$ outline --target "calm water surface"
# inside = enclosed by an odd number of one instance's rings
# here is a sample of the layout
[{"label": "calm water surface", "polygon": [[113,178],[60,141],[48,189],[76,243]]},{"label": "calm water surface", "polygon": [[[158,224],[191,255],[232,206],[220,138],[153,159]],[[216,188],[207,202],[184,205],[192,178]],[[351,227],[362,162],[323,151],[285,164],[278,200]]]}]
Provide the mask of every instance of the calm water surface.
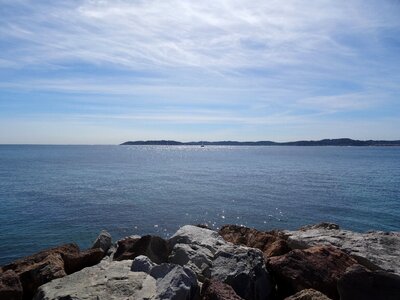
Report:
[{"label": "calm water surface", "polygon": [[150,233],[168,237],[182,224],[206,223],[215,228],[227,223],[241,224],[262,229],[283,228],[294,229],[305,224],[327,221],[336,222],[344,228],[360,231],[375,230],[400,230],[400,147],[241,147],[150,146],[0,146],[0,265],[27,254],[62,243],[75,241],[82,247],[88,247],[101,229],[106,229],[117,239],[127,235]]}]

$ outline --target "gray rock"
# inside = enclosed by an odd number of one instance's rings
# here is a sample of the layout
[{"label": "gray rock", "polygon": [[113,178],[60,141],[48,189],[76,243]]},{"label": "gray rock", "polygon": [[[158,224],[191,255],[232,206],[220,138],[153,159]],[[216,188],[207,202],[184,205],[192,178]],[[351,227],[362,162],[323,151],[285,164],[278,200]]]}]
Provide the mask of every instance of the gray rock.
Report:
[{"label": "gray rock", "polygon": [[224,240],[217,232],[204,228],[189,225],[180,228],[174,236],[169,240],[169,244],[172,250],[169,261],[189,268],[197,274],[199,280],[203,281],[208,278],[215,278],[232,286],[236,293],[241,297],[245,299],[266,299],[270,293],[272,288],[269,275],[264,265],[264,261],[262,252],[256,249],[249,248],[242,246],[236,246]]},{"label": "gray rock", "polygon": [[172,236],[168,242],[170,249],[171,249],[177,244],[187,244],[200,246],[206,248],[211,251],[212,255],[216,252],[219,247],[226,244],[225,240],[215,231],[190,225],[187,225],[182,227]]},{"label": "gray rock", "polygon": [[198,299],[200,290],[195,273],[191,269],[177,265],[166,263],[158,265],[154,264],[150,259],[144,256],[138,256],[132,263],[131,270],[135,271],[138,270],[146,272],[156,280],[156,291],[155,296],[151,299],[164,300],[191,300]]},{"label": "gray rock", "polygon": [[112,238],[110,234],[107,231],[103,230],[101,232],[93,244],[92,249],[99,248],[105,253],[107,253],[110,248],[112,244]]},{"label": "gray rock", "polygon": [[169,262],[189,267],[197,274],[199,280],[203,282],[206,278],[210,278],[211,274],[212,261],[215,254],[221,246],[228,244],[217,232],[208,229],[190,225],[187,225],[180,228],[171,238],[168,242],[170,249],[172,249],[171,253],[169,257]]},{"label": "gray rock", "polygon": [[220,281],[222,281],[232,286],[237,295],[245,299],[267,299],[271,292],[273,287],[272,286],[269,273],[266,269],[262,252],[257,249],[240,246],[233,246],[230,245],[219,248],[221,249],[215,254],[212,265],[211,277]]},{"label": "gray rock", "polygon": [[149,274],[157,280],[156,285],[157,295],[155,299],[166,300],[191,300],[198,299],[200,293],[200,289],[197,280],[197,278],[194,272],[188,268],[172,264],[164,263],[160,265],[154,266],[151,270]]},{"label": "gray rock", "polygon": [[94,299],[92,300],[103,299],[113,300],[122,299],[137,300],[154,299],[156,292],[156,280],[149,275],[143,272],[131,272],[132,260],[116,261],[111,262],[103,261],[98,265],[84,269],[80,271],[62,278],[55,280],[43,285],[39,288],[34,300],[55,300],[70,299],[79,300]]},{"label": "gray rock", "polygon": [[151,261],[148,257],[141,255],[140,255],[133,260],[131,267],[131,271],[136,272],[144,272],[149,274],[151,270],[156,264]]},{"label": "gray rock", "polygon": [[200,281],[203,282],[206,278],[210,278],[211,274],[211,270],[213,257],[213,253],[207,248],[193,244],[176,244],[173,249],[169,258],[169,262],[183,266],[186,266],[193,270],[198,276]]},{"label": "gray rock", "polygon": [[341,249],[352,256],[361,264],[370,269],[376,270],[380,268],[400,274],[400,244],[400,232],[382,232],[380,231],[364,233],[359,233],[345,230],[329,229],[321,227],[308,229],[304,228],[298,231],[284,231],[288,238],[288,243],[293,248],[305,248],[316,245],[332,245]]}]

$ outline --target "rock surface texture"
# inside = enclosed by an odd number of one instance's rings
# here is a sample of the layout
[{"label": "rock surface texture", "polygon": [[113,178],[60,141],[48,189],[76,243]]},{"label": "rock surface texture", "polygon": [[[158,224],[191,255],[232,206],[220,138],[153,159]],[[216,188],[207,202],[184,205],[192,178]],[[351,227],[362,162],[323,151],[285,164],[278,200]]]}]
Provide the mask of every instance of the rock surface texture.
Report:
[{"label": "rock surface texture", "polygon": [[[288,238],[289,245],[294,248],[305,248],[317,245],[333,245],[354,256],[360,263],[370,268],[380,267],[386,270],[400,274],[400,232],[382,232],[378,231],[365,233],[359,233],[346,230],[340,230],[333,226],[306,226],[302,230],[294,231],[284,231]],[[368,266],[369,262],[373,262]],[[329,229],[333,227],[335,229]]]},{"label": "rock surface texture", "polygon": [[228,284],[233,288],[237,295],[245,299],[267,299],[272,291],[272,285],[269,274],[265,267],[263,256],[261,250],[240,246],[236,246],[224,240],[217,232],[204,228],[188,225],[179,229],[176,233],[169,241],[169,245],[172,250],[169,261],[191,268],[197,275],[200,281],[213,278]]},{"label": "rock surface texture", "polygon": [[96,239],[92,246],[92,249],[95,249],[100,248],[106,254],[111,247],[112,245],[112,236],[107,231],[103,230]]},{"label": "rock surface texture", "polygon": [[274,231],[264,232],[251,228],[244,227],[236,225],[225,225],[219,230],[219,234],[227,241],[237,245],[242,245],[254,248],[260,249],[263,253],[266,258],[274,256],[282,255],[292,250],[287,243],[284,234],[278,231]]},{"label": "rock surface texture", "polygon": [[400,299],[400,276],[396,275],[396,274],[379,271],[375,271],[371,272],[360,266],[355,266],[348,269],[344,275],[340,279],[338,283],[338,288],[341,300],[351,300],[355,299],[372,300],[379,299],[392,300],[396,300]]},{"label": "rock surface texture", "polygon": [[[84,269],[71,275],[50,282],[40,287],[34,300],[57,300],[72,299],[76,300],[91,299],[96,299],[119,300],[119,299],[134,300],[194,300],[199,298],[199,288],[195,274],[190,269],[177,265],[164,263],[159,265],[154,264],[148,257],[140,256],[133,261],[132,260],[114,261],[103,261],[98,265]],[[138,266],[147,272],[139,271],[134,271]],[[147,268],[142,268],[144,264]]]},{"label": "rock surface texture", "polygon": [[296,294],[286,298],[283,300],[332,300],[320,292],[313,289],[306,289],[296,293]]},{"label": "rock surface texture", "polygon": [[17,275],[14,271],[10,270],[7,271],[2,273],[0,273],[0,299],[14,300],[18,300],[22,299],[23,295],[23,291],[21,283],[18,276]]},{"label": "rock surface texture", "polygon": [[267,263],[267,267],[272,273],[278,285],[278,293],[282,296],[288,296],[304,289],[311,288],[315,289],[325,294],[333,299],[339,299],[339,295],[337,291],[337,280],[345,273],[347,268],[358,263],[355,260],[345,253],[337,248],[330,246],[315,246],[304,250],[295,249],[284,255],[270,258]]},{"label": "rock surface texture", "polygon": [[154,262],[159,264],[160,263],[167,262],[169,252],[167,242],[163,239],[156,236],[147,235],[136,239],[135,237],[129,237],[122,240],[118,241],[117,245],[117,249],[114,255],[113,259],[118,261],[128,259],[133,259],[140,255],[144,255],[150,258]]},{"label": "rock surface texture", "polygon": [[240,300],[244,299],[238,296],[230,285],[223,283],[214,279],[215,280],[206,280],[203,285],[202,288],[201,299],[204,300]]},{"label": "rock surface texture", "polygon": [[149,299],[155,294],[156,286],[156,280],[148,274],[141,272],[131,272],[132,259],[123,261],[103,262],[95,266],[87,268],[75,273],[59,279],[54,280],[40,287],[34,299],[37,300],[90,299],[107,299],[111,300],[124,299],[134,300]]}]

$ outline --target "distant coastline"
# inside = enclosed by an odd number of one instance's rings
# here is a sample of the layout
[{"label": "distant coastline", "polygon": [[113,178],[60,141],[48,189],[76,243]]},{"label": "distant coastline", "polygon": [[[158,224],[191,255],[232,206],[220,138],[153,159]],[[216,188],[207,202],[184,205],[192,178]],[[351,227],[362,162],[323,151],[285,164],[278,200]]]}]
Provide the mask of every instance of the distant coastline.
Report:
[{"label": "distant coastline", "polygon": [[287,142],[259,141],[255,141],[253,142],[249,141],[245,142],[233,141],[218,141],[212,142],[206,141],[186,142],[182,142],[171,140],[159,140],[137,141],[128,141],[119,145],[163,145],[174,146],[187,145],[198,146],[202,145],[209,146],[400,146],[400,140],[355,140],[347,138],[340,138],[338,139],[307,140]]}]

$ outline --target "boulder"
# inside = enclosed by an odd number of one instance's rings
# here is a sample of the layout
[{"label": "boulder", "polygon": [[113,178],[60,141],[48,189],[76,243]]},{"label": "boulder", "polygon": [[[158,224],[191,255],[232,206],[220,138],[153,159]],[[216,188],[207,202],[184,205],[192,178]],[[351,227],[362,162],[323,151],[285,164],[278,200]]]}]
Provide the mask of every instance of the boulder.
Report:
[{"label": "boulder", "polygon": [[321,222],[321,223],[310,225],[306,225],[300,228],[299,230],[301,231],[305,231],[313,229],[319,229],[334,230],[338,230],[340,229],[339,225],[335,224],[336,223],[325,222]]},{"label": "boulder", "polygon": [[330,246],[315,246],[304,250],[296,249],[284,255],[269,258],[267,262],[267,268],[276,281],[278,288],[278,294],[282,297],[286,297],[299,292],[304,289],[312,288],[321,292],[333,299],[339,299],[339,295],[336,288],[338,279],[343,275],[348,267],[358,263],[352,258],[344,252],[337,248]]},{"label": "boulder", "polygon": [[213,255],[219,247],[226,244],[226,241],[215,231],[208,229],[190,225],[187,225],[182,227],[169,239],[168,244],[172,250],[176,244],[184,244],[195,245],[204,248],[208,249]]},{"label": "boulder", "polygon": [[210,278],[211,274],[212,262],[214,255],[222,245],[226,245],[228,243],[216,232],[208,229],[189,225],[187,225],[180,228],[171,238],[168,242],[171,252],[169,259],[170,262],[191,268],[197,275],[199,280],[203,282],[206,278]]},{"label": "boulder", "polygon": [[157,294],[156,299],[165,300],[193,300],[198,299],[200,289],[198,285],[197,278],[194,272],[188,268],[172,264],[165,263],[152,267],[149,274],[156,279],[156,292]]},{"label": "boulder", "polygon": [[103,261],[99,264],[82,270],[59,279],[54,280],[48,283],[43,285],[39,288],[34,300],[51,300],[72,299],[76,300],[91,299],[97,299],[118,300],[122,299],[131,300],[140,300],[155,299],[156,291],[156,280],[149,275],[143,272],[131,272],[132,260],[124,260],[122,261]]},{"label": "boulder", "polygon": [[176,244],[172,250],[169,260],[172,263],[177,264],[182,266],[186,266],[193,270],[197,275],[199,280],[202,282],[207,278],[210,278],[211,274],[212,262],[214,256],[212,252],[207,248],[199,246],[195,244]]},{"label": "boulder", "polygon": [[159,265],[155,264],[148,258],[144,256],[138,256],[132,263],[131,270],[144,272],[152,276],[156,281],[156,293],[153,299],[178,300],[194,300],[199,298],[199,288],[196,275],[191,269],[177,265],[168,263],[163,263]]},{"label": "boulder", "polygon": [[400,299],[400,276],[395,274],[382,271],[369,271],[360,266],[351,266],[346,272],[338,281],[338,289],[341,300],[350,300],[354,299],[373,300],[385,299],[386,300],[396,300]]},{"label": "boulder", "polygon": [[91,248],[94,249],[100,248],[106,254],[112,245],[112,238],[110,234],[107,231],[103,230],[102,230],[97,238],[93,244]]},{"label": "boulder", "polygon": [[99,263],[105,255],[102,249],[98,248],[94,248],[96,249],[91,249],[77,253],[68,253],[64,254],[63,258],[64,262],[64,267],[66,274],[71,274],[80,270],[86,267],[89,267]]},{"label": "boulder", "polygon": [[287,298],[283,299],[286,300],[332,300],[320,292],[313,289],[305,289]]},{"label": "boulder", "polygon": [[255,229],[236,225],[225,225],[220,229],[219,233],[225,240],[238,245],[243,245],[254,248],[257,248],[261,250],[266,258],[273,256],[277,256],[282,255],[292,250],[288,245],[285,239],[284,234],[278,231],[273,231],[265,232],[259,231]]},{"label": "boulder", "polygon": [[400,275],[400,243],[400,232],[388,232],[374,231],[366,233],[359,233],[351,231],[335,229],[330,229],[322,226],[303,227],[300,231],[284,231],[287,236],[287,241],[292,248],[302,249],[317,245],[331,245],[339,248],[349,254],[358,261],[358,263],[363,265],[369,269],[377,270],[382,268],[384,270],[396,273]]},{"label": "boulder", "polygon": [[180,228],[174,236],[169,240],[169,245],[172,250],[169,261],[188,267],[196,273],[200,282],[212,278],[231,285],[237,294],[244,299],[265,299],[269,294],[272,288],[268,272],[265,268],[263,255],[260,250],[241,246],[234,245],[224,240],[217,232],[204,228],[189,225]]},{"label": "boulder", "polygon": [[273,288],[271,282],[270,275],[266,269],[262,252],[257,249],[240,246],[234,246],[228,245],[224,247],[221,247],[215,255],[212,263],[211,278],[221,281],[230,285],[239,296],[245,299],[263,300],[268,298],[271,293]]},{"label": "boulder", "polygon": [[243,300],[243,298],[239,297],[235,292],[231,286],[220,281],[214,280],[216,279],[212,279],[210,280],[206,280],[202,286],[201,297],[202,300]]},{"label": "boulder", "polygon": [[10,264],[3,266],[3,271],[12,270],[18,275],[23,288],[23,299],[31,299],[39,286],[54,279],[62,277],[66,275],[63,257],[68,254],[75,254],[79,253],[79,247],[75,244],[68,244],[46,250],[18,260]]},{"label": "boulder", "polygon": [[118,241],[117,245],[117,249],[114,254],[113,259],[119,261],[127,259],[133,259],[140,255],[144,255],[150,258],[154,262],[158,264],[165,262],[167,262],[169,251],[167,242],[163,239],[157,236],[146,235],[142,237],[131,237]]},{"label": "boulder", "polygon": [[21,283],[17,274],[13,271],[12,270],[8,270],[8,271],[0,273],[0,299],[15,300],[22,300],[23,295],[23,291]]},{"label": "boulder", "polygon": [[156,265],[156,264],[151,261],[148,257],[141,255],[134,259],[132,264],[131,267],[131,271],[136,272],[144,272],[149,274],[151,269]]}]

